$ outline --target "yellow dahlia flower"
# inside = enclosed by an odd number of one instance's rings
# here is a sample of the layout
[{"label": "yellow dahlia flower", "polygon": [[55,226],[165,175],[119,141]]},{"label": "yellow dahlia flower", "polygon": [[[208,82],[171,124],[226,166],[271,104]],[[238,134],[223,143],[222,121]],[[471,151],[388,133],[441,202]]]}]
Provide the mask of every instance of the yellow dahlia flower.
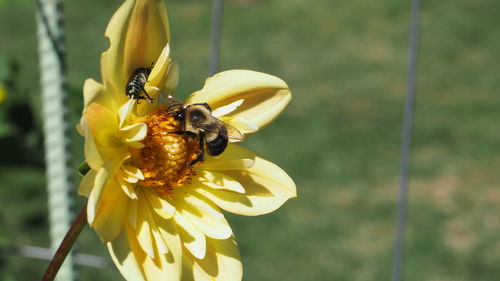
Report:
[{"label": "yellow dahlia flower", "polygon": [[5,100],[6,94],[6,89],[4,85],[2,84],[0,84],[0,104]]},{"label": "yellow dahlia flower", "polygon": [[[193,166],[187,165],[200,151],[197,138],[171,133],[182,130],[182,125],[167,112],[166,106],[159,103],[160,93],[169,95],[177,85],[177,69],[170,58],[168,17],[162,0],[126,0],[111,19],[106,31],[111,46],[101,57],[102,84],[90,79],[84,83],[84,110],[78,129],[85,138],[85,158],[91,169],[82,180],[78,193],[88,197],[87,214],[89,224],[107,245],[114,262],[126,280],[242,280],[242,268],[238,249],[232,231],[221,210],[243,215],[258,215],[271,212],[296,195],[295,183],[283,170],[253,151],[231,142],[224,152],[216,157],[206,156],[203,161]],[[289,103],[291,94],[286,84],[278,77],[247,70],[232,70],[220,73],[207,79],[203,88],[189,96],[185,104],[208,103],[213,110],[212,115],[237,129],[246,136],[253,134],[276,118]],[[136,68],[154,66],[144,87],[155,103],[129,99],[124,91],[131,75]]]}]

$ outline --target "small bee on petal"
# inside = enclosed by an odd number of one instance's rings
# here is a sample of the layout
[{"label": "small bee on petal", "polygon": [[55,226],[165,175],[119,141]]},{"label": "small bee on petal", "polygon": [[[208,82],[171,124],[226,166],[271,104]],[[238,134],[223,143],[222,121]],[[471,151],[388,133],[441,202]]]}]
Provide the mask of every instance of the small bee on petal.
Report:
[{"label": "small bee on petal", "polygon": [[152,67],[139,67],[134,70],[129,79],[126,86],[126,93],[129,98],[137,100],[137,104],[141,100],[145,100],[152,104],[153,100],[146,91],[144,87],[148,80],[149,75],[152,71]]}]

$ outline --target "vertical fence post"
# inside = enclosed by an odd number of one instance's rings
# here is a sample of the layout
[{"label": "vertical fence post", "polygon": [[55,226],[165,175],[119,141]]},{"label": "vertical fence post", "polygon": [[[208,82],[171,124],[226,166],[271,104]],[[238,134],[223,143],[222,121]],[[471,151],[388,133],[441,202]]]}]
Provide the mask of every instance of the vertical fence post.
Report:
[{"label": "vertical fence post", "polygon": [[404,113],[402,133],[401,160],[400,175],[400,184],[397,211],[396,234],[394,253],[393,270],[392,281],[398,281],[402,280],[402,272],[404,257],[404,248],[408,193],[409,172],[410,164],[411,140],[412,135],[414,103],[416,87],[417,61],[419,42],[420,13],[421,5],[421,0],[412,0],[410,33],[409,44],[407,85],[406,98],[404,109]]},{"label": "vertical fence post", "polygon": [[223,0],[213,0],[212,5],[212,14],[211,37],[211,43],[209,61],[209,76],[213,75],[219,70],[220,52],[221,33],[222,25],[223,3]]},{"label": "vertical fence post", "polygon": [[[69,228],[72,217],[70,212],[71,200],[69,196],[69,191],[73,186],[70,160],[69,135],[67,104],[67,84],[64,39],[63,4],[61,0],[37,0],[37,22],[38,30],[40,75],[44,139],[47,184],[51,248],[55,251]],[[58,273],[56,280],[65,281],[74,281],[73,260],[70,254]]]}]

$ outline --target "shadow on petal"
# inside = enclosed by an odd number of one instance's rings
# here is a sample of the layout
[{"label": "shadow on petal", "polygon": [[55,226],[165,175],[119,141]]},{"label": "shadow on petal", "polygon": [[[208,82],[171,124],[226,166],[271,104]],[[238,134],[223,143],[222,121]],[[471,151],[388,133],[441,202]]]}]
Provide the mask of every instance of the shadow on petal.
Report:
[{"label": "shadow on petal", "polygon": [[[246,70],[229,70],[217,74],[207,79],[203,88],[189,96],[186,103],[197,103],[204,102],[208,103],[217,114],[224,117],[224,121],[234,126],[244,134],[250,134],[254,132],[259,128],[264,127],[274,120],[284,110],[291,100],[291,93],[286,83],[279,78],[268,74]],[[231,118],[238,121],[231,122]]]},{"label": "shadow on petal", "polygon": [[[179,245],[177,246],[170,244],[169,246],[171,250],[166,254],[162,254],[156,252],[157,257],[153,260],[143,251],[135,234],[135,230],[130,225],[126,224],[123,232],[114,240],[108,243],[108,248],[114,262],[126,280],[144,280],[167,281],[180,281],[182,253],[180,249],[180,242],[177,235],[173,236],[176,240],[172,241]],[[162,220],[167,223],[161,225],[160,229],[170,229],[174,227],[172,222],[168,220]]]},{"label": "shadow on petal", "polygon": [[271,212],[278,208],[289,199],[296,196],[296,188],[294,182],[283,170],[273,163],[265,159],[252,150],[237,145],[231,144],[221,156],[217,157],[217,161],[221,162],[228,161],[233,161],[238,158],[245,159],[253,159],[255,164],[250,167],[245,169],[216,170],[217,172],[223,174],[236,181],[244,188],[245,192],[241,194],[230,190],[216,189],[200,184],[194,186],[195,191],[212,201],[224,210],[234,213],[244,215],[259,215]]},{"label": "shadow on petal", "polygon": [[129,236],[130,226],[123,228],[119,236],[111,242],[107,243],[108,249],[113,260],[115,264],[123,276],[128,279],[131,280],[143,281],[146,280],[141,265],[143,264],[144,258],[139,253],[135,253],[133,249],[137,249],[137,245],[134,247],[129,240]]},{"label": "shadow on petal", "polygon": [[237,244],[234,239],[234,237],[230,237],[230,238],[222,240],[213,239],[207,238],[207,253],[204,259],[200,260],[196,259],[192,259],[194,264],[193,271],[196,281],[199,277],[203,277],[209,280],[211,279],[219,281],[238,281],[242,279],[243,271]]}]

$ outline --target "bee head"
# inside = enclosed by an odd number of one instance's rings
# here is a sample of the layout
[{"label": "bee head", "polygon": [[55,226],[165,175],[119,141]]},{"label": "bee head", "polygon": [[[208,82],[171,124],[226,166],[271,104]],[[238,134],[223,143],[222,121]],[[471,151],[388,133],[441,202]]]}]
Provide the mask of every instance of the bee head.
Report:
[{"label": "bee head", "polygon": [[184,121],[185,117],[185,113],[186,111],[182,104],[178,103],[170,106],[165,110],[170,113],[176,121]]},{"label": "bee head", "polygon": [[186,111],[187,113],[187,119],[188,117],[190,123],[197,127],[201,124],[205,123],[209,118],[211,113],[209,109],[204,105],[206,104],[194,104],[188,106]]},{"label": "bee head", "polygon": [[208,119],[207,118],[205,115],[205,113],[200,110],[192,110],[189,115],[190,121],[191,122],[195,124],[199,124],[204,122]]},{"label": "bee head", "polygon": [[185,118],[185,110],[181,108],[182,109],[177,110],[173,112],[173,116],[176,121],[183,121]]}]

